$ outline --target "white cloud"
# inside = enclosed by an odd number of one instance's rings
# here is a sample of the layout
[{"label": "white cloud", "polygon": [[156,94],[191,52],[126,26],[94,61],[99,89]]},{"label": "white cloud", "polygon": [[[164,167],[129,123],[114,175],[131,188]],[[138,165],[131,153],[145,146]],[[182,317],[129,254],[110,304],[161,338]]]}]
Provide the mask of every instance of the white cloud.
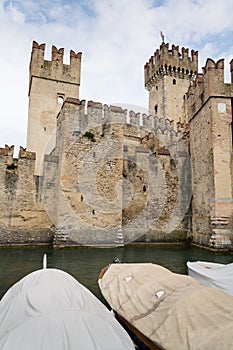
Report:
[{"label": "white cloud", "polygon": [[23,24],[25,20],[25,17],[23,13],[14,6],[11,4],[10,4],[7,9],[7,11],[6,11],[9,16],[12,20],[14,22],[17,24]]},{"label": "white cloud", "polygon": [[79,1],[58,0],[54,1],[44,0],[18,0],[6,1],[0,0],[0,33],[1,51],[0,62],[2,69],[0,90],[1,106],[1,116],[0,147],[5,143],[18,143],[25,145],[26,139],[27,107],[28,69],[32,40],[46,43],[46,58],[50,60],[50,50],[52,45],[65,48],[66,61],[70,49],[83,52],[82,67],[81,98],[97,100],[104,103],[119,102],[147,106],[147,93],[144,89],[143,74],[143,67],[146,62],[160,44],[160,29],[165,33],[165,41],[199,50],[200,67],[204,65],[207,57],[211,57],[215,59],[226,57],[226,69],[232,53],[232,22],[233,4],[232,0],[170,0],[165,1],[139,0],[134,0],[133,4],[127,0],[93,0]]}]

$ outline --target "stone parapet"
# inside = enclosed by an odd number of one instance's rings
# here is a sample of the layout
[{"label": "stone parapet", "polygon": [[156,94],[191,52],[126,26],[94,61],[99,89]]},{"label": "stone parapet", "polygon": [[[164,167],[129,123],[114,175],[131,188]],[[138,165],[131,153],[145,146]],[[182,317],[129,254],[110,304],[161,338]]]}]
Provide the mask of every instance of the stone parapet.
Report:
[{"label": "stone parapet", "polygon": [[149,89],[161,76],[166,75],[179,76],[177,77],[191,79],[197,74],[198,68],[198,51],[191,50],[191,58],[189,55],[189,49],[183,47],[180,54],[179,50],[179,46],[172,45],[172,49],[169,50],[169,44],[162,43],[160,46],[160,49],[157,49],[154,54],[145,65],[144,69],[145,87]]},{"label": "stone parapet", "polygon": [[80,75],[81,59],[82,55],[81,52],[76,53],[71,50],[70,53],[70,64],[68,65],[63,63],[64,49],[62,48],[58,49],[54,46],[52,46],[51,55],[51,61],[44,59],[45,49],[45,44],[40,45],[35,41],[33,41],[31,57],[30,68],[30,81],[33,76],[50,79],[61,81],[74,84],[80,85]]}]

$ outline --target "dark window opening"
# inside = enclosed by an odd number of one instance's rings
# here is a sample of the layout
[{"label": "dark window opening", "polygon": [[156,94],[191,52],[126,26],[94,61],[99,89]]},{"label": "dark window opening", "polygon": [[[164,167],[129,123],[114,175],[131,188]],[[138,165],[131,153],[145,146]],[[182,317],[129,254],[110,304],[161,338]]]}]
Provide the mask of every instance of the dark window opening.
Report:
[{"label": "dark window opening", "polygon": [[176,165],[174,159],[171,158],[170,161],[170,169],[172,170],[176,169]]},{"label": "dark window opening", "polygon": [[156,84],[156,90],[158,90],[158,86]]},{"label": "dark window opening", "polygon": [[191,107],[192,113],[193,115],[195,112],[195,105],[194,103]]},{"label": "dark window opening", "polygon": [[81,202],[83,202],[83,198],[82,194],[80,198]]},{"label": "dark window opening", "polygon": [[92,210],[92,214],[95,215],[95,210]]},{"label": "dark window opening", "polygon": [[143,192],[146,192],[146,186],[144,184],[143,188]]},{"label": "dark window opening", "polygon": [[158,105],[156,104],[154,108],[155,110],[155,114],[159,113],[158,112]]},{"label": "dark window opening", "polygon": [[203,91],[200,95],[201,103],[202,105],[204,102],[204,95]]},{"label": "dark window opening", "polygon": [[176,79],[173,79],[173,85],[176,85]]}]

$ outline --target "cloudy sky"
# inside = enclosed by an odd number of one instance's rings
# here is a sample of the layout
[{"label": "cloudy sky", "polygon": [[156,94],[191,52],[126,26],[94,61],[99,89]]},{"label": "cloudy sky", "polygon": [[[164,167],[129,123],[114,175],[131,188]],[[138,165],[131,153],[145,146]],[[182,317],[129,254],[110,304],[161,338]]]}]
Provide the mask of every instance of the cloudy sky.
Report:
[{"label": "cloudy sky", "polygon": [[46,59],[50,59],[51,45],[65,48],[65,63],[68,63],[68,56],[71,48],[76,52],[82,51],[82,69],[80,98],[109,103],[125,103],[147,107],[147,93],[144,89],[143,82],[143,65],[161,43],[160,30],[165,34],[165,42],[199,50],[199,70],[205,63],[206,59],[210,57],[214,59],[225,58],[226,82],[229,82],[229,62],[233,57],[233,31],[232,27],[233,5],[233,0],[96,0],[0,0],[0,44],[1,49],[0,60],[1,72],[0,95],[1,102],[0,123],[0,147],[13,144],[25,146],[26,142],[28,91],[28,71],[32,41],[36,40],[39,44],[46,43]]}]

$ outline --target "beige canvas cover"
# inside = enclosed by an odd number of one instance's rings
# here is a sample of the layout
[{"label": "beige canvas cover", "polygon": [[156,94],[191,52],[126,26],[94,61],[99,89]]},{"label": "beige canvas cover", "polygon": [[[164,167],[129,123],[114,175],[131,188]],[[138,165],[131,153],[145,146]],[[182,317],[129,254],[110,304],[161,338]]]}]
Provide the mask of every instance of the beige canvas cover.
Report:
[{"label": "beige canvas cover", "polygon": [[112,264],[99,281],[99,286],[104,297],[113,309],[140,331],[163,349],[170,350],[228,350],[233,349],[233,297],[219,290],[204,286],[189,276],[176,274],[160,266],[148,263],[150,264]]}]

